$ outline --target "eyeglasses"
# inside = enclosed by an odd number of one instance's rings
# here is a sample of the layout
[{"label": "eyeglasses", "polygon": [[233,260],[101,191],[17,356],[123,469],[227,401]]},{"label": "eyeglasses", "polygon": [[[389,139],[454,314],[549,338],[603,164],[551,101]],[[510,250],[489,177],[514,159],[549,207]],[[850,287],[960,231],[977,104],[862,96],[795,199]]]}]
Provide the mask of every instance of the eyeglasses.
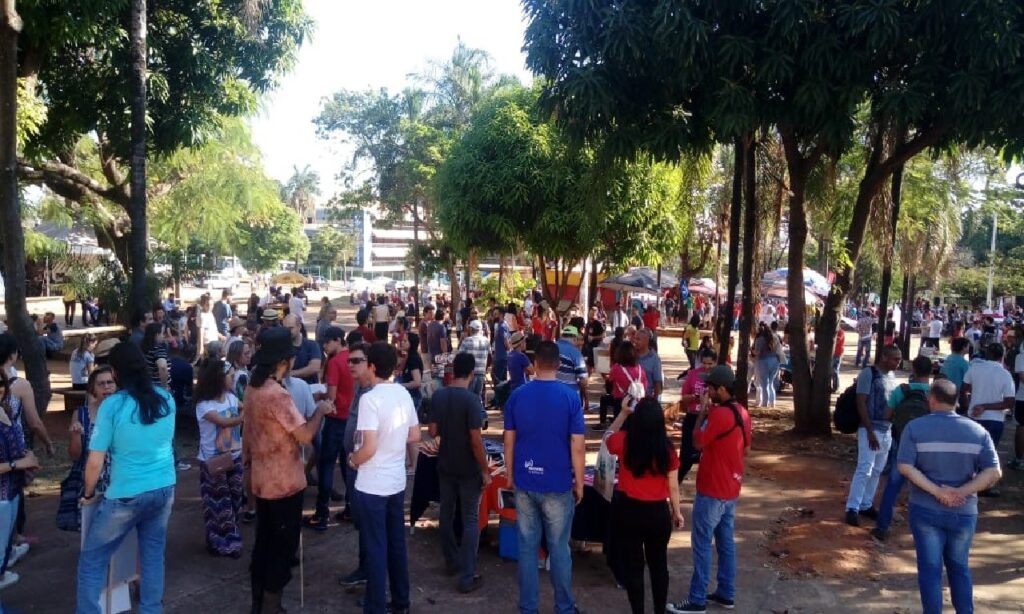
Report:
[{"label": "eyeglasses", "polygon": [[348,360],[348,364],[352,365],[356,365],[366,361],[366,358],[354,357],[350,357]]}]

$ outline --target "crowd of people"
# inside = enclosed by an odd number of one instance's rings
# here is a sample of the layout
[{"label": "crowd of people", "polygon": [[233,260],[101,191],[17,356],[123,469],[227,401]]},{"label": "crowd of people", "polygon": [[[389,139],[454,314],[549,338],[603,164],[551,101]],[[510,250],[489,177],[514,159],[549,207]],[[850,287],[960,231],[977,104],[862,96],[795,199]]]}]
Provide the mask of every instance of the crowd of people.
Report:
[{"label": "crowd of people", "polygon": [[[736,376],[703,331],[715,322],[712,302],[699,297],[650,305],[628,301],[557,313],[537,292],[506,304],[395,292],[361,296],[352,331],[340,328],[337,308],[325,298],[309,331],[306,326],[307,301],[301,289],[269,289],[263,297],[252,294],[243,312],[226,291],[216,300],[205,294],[184,310],[174,296],[133,316],[126,341],[101,341],[90,332],[81,336],[69,359],[72,388],[86,392],[86,403],[73,415],[69,436],[71,518],[63,528],[83,528],[76,611],[97,613],[110,562],[126,534],[138,534],[139,611],[159,611],[163,594],[164,552],[178,474],[191,466],[175,452],[175,420],[194,419],[198,427],[198,477],[206,548],[212,557],[242,557],[244,523],[255,523],[250,570],[251,612],[283,613],[282,596],[299,558],[299,534],[351,522],[359,534],[352,570],[337,579],[344,588],[366,587],[359,603],[367,613],[407,612],[411,602],[404,510],[406,486],[422,447],[435,449],[440,490],[439,551],[456,590],[467,594],[484,586],[477,565],[480,500],[496,469],[485,448],[489,409],[502,413],[504,474],[516,511],[518,606],[521,612],[539,612],[538,552],[546,552],[557,612],[581,611],[573,593],[570,527],[585,490],[585,412],[597,412],[603,448],[618,460],[618,481],[610,500],[609,565],[633,612],[644,612],[646,567],[655,612],[705,612],[710,603],[732,609],[736,598],[735,515],[752,434],[750,415],[735,399]],[[1024,421],[1022,318],[1000,326],[988,315],[958,326],[959,312],[921,311],[928,348],[912,362],[910,382],[899,386],[894,373],[904,357],[890,342],[871,365],[871,340],[880,328],[870,308],[855,314],[858,342],[856,400],[860,421],[857,468],[851,480],[845,520],[859,527],[862,518],[875,519],[874,539],[887,540],[901,486],[911,483],[909,524],[915,543],[924,611],[941,612],[941,571],[945,564],[956,610],[967,611],[972,599],[967,556],[981,496],[998,496],[1000,465],[996,451],[1008,410]],[[52,455],[54,446],[35,406],[31,385],[12,370],[19,354],[11,334],[0,334],[0,435],[5,443],[0,464],[0,544],[7,554],[0,570],[0,589],[19,580],[11,567],[31,549],[24,535],[24,478],[40,466],[32,450],[33,437]],[[772,407],[784,351],[785,304],[767,301],[750,345],[757,405]],[[681,447],[672,446],[661,399],[666,385],[657,332],[664,323],[686,323],[681,340],[691,368],[681,375]],[[690,523],[693,572],[682,602],[670,603],[667,549],[671,533]],[[680,504],[679,485],[697,463],[696,492],[687,522]],[[948,333],[952,350],[935,376],[935,355]],[[587,387],[596,374],[606,392],[592,405]],[[313,514],[304,517],[304,492],[316,490]],[[1021,429],[1011,467],[1024,468]],[[51,336],[52,313],[44,317],[40,338]],[[873,503],[884,471],[888,476],[880,504]],[[714,582],[712,546],[718,555]]]}]

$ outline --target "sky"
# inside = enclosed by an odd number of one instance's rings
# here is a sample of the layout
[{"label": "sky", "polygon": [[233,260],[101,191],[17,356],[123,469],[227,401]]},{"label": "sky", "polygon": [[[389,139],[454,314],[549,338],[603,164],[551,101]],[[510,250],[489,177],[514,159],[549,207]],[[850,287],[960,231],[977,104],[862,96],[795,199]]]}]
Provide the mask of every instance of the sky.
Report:
[{"label": "sky", "polygon": [[425,69],[429,60],[444,60],[450,56],[460,37],[468,46],[482,49],[491,55],[495,72],[516,75],[527,84],[531,79],[521,48],[525,24],[518,0],[305,0],[306,11],[316,22],[314,34],[301,48],[295,68],[282,79],[280,86],[263,101],[262,112],[251,121],[255,141],[262,151],[266,172],[283,183],[292,175],[294,167],[302,168],[308,164],[321,175],[321,201],[325,201],[336,191],[335,176],[352,155],[343,147],[317,138],[312,119],[318,115],[322,99],[341,89],[359,90],[384,87],[397,93],[409,82],[408,75]]}]

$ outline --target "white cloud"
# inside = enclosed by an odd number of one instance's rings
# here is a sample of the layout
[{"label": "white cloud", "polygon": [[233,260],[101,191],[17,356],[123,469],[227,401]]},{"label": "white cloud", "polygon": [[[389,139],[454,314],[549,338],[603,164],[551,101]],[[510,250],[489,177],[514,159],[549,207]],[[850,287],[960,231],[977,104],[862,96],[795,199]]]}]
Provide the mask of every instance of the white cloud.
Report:
[{"label": "white cloud", "polygon": [[316,29],[311,40],[301,47],[295,69],[283,79],[281,85],[264,100],[262,113],[251,122],[256,142],[262,149],[267,174],[282,181],[288,180],[294,166],[302,167],[309,164],[319,172],[325,200],[335,191],[335,176],[352,154],[317,138],[312,121],[319,111],[321,99],[341,89],[387,88],[397,92],[406,84],[408,75],[423,69],[429,60],[442,60],[449,57],[459,37],[469,46],[482,49],[491,54],[496,72],[515,74],[526,83],[531,79],[521,50],[524,22],[518,0],[377,0],[373,2],[345,0],[305,0],[306,10],[316,22]]}]

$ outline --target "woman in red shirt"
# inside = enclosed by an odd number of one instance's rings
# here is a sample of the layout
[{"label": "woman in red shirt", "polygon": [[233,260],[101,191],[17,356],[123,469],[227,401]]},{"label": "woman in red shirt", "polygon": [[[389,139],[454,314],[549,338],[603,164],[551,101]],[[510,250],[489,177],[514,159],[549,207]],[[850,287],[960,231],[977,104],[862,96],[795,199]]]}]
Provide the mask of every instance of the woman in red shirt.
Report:
[{"label": "woman in red shirt", "polygon": [[[627,395],[630,386],[633,382],[637,382],[646,387],[646,375],[638,363],[634,344],[630,341],[623,340],[617,347],[614,363],[607,376],[608,381],[611,385],[610,393],[613,399],[613,419],[618,417],[622,399]],[[600,415],[599,428],[607,427],[607,406],[602,406]]]},{"label": "woman in red shirt", "polygon": [[[654,613],[665,613],[668,585],[667,548],[673,527],[682,529],[684,523],[680,508],[677,475],[679,460],[667,436],[662,408],[656,399],[643,399],[631,409],[632,397],[622,399],[622,410],[611,426],[605,443],[609,452],[619,459],[619,478],[611,508],[611,541],[615,546],[612,552],[621,559],[614,564],[621,572],[633,614],[644,612],[644,563],[649,569]],[[627,416],[634,413],[627,432],[619,431]]]}]

